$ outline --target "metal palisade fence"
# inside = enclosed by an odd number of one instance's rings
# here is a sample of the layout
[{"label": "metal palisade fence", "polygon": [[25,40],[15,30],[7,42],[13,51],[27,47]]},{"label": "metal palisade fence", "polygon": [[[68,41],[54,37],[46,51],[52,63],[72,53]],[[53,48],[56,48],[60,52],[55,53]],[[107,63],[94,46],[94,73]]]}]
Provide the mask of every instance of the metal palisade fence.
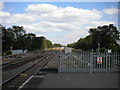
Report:
[{"label": "metal palisade fence", "polygon": [[112,72],[119,72],[120,60],[120,54],[118,52],[108,53],[98,53],[92,52],[78,51],[74,51],[66,53],[62,51],[61,50],[59,61],[59,66],[58,71],[59,73],[68,72],[81,72],[88,73],[103,72],[109,73]]}]

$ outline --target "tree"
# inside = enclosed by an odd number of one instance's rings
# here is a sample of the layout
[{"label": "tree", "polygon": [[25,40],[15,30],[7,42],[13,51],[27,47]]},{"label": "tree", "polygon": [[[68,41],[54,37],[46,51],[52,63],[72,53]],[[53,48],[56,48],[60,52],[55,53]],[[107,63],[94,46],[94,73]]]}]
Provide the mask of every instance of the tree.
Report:
[{"label": "tree", "polygon": [[52,42],[49,40],[45,39],[44,42],[45,47],[46,49],[51,48],[53,47]]},{"label": "tree", "polygon": [[53,46],[54,47],[61,47],[64,46],[58,43],[54,43]]},{"label": "tree", "polygon": [[36,35],[32,33],[27,33],[29,34],[24,34],[24,36],[25,40],[24,38],[25,43],[25,47],[28,51],[32,51],[30,50],[34,49],[35,45],[34,47],[34,39],[36,36]]},{"label": "tree", "polygon": [[74,46],[78,43],[77,42],[73,42],[75,43],[67,44],[67,47],[77,48],[77,46]]},{"label": "tree", "polygon": [[52,47],[52,43],[51,41],[46,39],[46,38],[42,36],[40,37],[36,37],[36,35],[32,33],[29,33],[27,34],[23,27],[24,26],[14,26],[7,28],[3,27],[0,23],[0,27],[2,28],[2,43],[3,47],[2,48],[3,53],[10,54],[10,50],[12,46],[13,51],[14,50],[20,49],[25,50],[27,49],[28,51],[37,50],[45,50],[43,49],[48,48]]},{"label": "tree", "polygon": [[[80,38],[78,41],[71,44],[72,48],[86,50],[90,50],[91,48],[91,36],[89,35],[84,38]],[[69,45],[68,44],[68,46],[69,46]]]},{"label": "tree", "polygon": [[5,52],[6,53],[10,53],[11,46],[13,45],[14,40],[14,36],[12,31],[10,28],[6,29],[5,27],[2,27],[2,48],[3,54]]},{"label": "tree", "polygon": [[[67,45],[68,47],[72,47],[77,49],[88,50],[94,49],[94,50],[98,48],[99,47],[99,48],[109,49],[113,49],[117,50],[118,48],[120,51],[120,47],[118,43],[118,42],[120,39],[119,33],[116,27],[112,24],[109,25],[99,26],[96,28],[92,28],[89,30],[89,34],[91,35],[89,35],[84,38],[80,38],[78,41]],[[99,43],[100,44],[100,48],[99,45]]]},{"label": "tree", "polygon": [[24,35],[26,32],[23,27],[24,26],[11,26],[13,27],[9,29],[12,30],[12,31],[14,35],[13,34],[14,38],[13,49],[20,49],[24,50],[25,48],[25,43],[24,38],[25,40]]},{"label": "tree", "polygon": [[105,49],[112,48],[113,44],[115,46],[119,46],[117,42],[119,39],[119,33],[116,27],[112,24],[108,25],[110,26],[104,25],[106,26],[98,26],[100,27],[90,29],[90,31],[89,32],[92,37],[92,44],[93,48],[92,46],[93,49],[98,48],[98,45],[96,44],[100,43],[100,47],[103,48],[107,48]]},{"label": "tree", "polygon": [[36,49],[43,50],[44,48],[44,39],[46,38],[42,37],[36,37],[32,40],[34,40],[33,43],[33,48]]}]

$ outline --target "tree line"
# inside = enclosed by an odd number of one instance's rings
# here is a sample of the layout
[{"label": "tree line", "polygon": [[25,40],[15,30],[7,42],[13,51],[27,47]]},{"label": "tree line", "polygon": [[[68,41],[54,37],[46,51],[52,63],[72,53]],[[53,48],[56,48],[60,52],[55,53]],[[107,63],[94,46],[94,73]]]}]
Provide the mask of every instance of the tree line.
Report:
[{"label": "tree line", "polygon": [[115,26],[112,24],[109,25],[99,26],[97,28],[93,28],[89,29],[89,35],[84,38],[80,38],[78,41],[67,45],[68,47],[72,47],[72,48],[84,50],[89,51],[93,50],[94,51],[99,48],[101,52],[102,51],[105,51],[107,49],[117,50],[117,51],[119,50],[120,52],[120,33],[117,29],[116,26]]},{"label": "tree line", "polygon": [[43,36],[39,37],[36,36],[36,34],[30,33],[26,33],[26,31],[23,26],[14,26],[7,28],[1,25],[0,25],[2,32],[2,54],[7,53],[5,54],[10,54],[11,52],[11,50],[16,50],[20,49],[24,51],[25,50],[29,51],[38,50],[44,50],[50,48],[56,47],[56,45],[62,47],[62,45],[60,44],[52,44],[52,42],[44,37]]},{"label": "tree line", "polygon": [[[7,28],[0,24],[0,27],[2,31],[2,53],[10,54],[11,52],[11,48],[12,50],[16,50],[20,49],[24,51],[25,50],[31,51],[36,50],[44,50],[49,48],[58,47],[63,47],[63,45],[56,43],[52,44],[52,42],[44,37],[43,36],[39,37],[35,36],[37,35],[33,33],[26,33],[26,31],[23,26],[15,26],[9,27]],[[97,28],[93,28],[89,29],[89,35],[84,38],[80,38],[78,41],[67,45],[67,47],[71,47],[77,49],[86,50],[84,51],[89,51],[94,50],[94,51],[99,48],[100,48],[101,51],[104,51],[106,49],[119,50],[120,52],[120,44],[118,44],[118,42],[120,43],[120,33],[117,29],[113,24],[109,24],[111,25],[98,26]]]}]

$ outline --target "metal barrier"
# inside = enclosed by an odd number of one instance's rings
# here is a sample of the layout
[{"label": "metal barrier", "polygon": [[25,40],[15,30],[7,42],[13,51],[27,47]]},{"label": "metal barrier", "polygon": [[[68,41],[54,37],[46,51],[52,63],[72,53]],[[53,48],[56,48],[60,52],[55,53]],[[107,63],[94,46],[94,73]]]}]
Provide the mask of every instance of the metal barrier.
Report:
[{"label": "metal barrier", "polygon": [[71,53],[67,53],[63,52],[60,53],[59,64],[58,72],[60,73],[67,72],[84,72],[88,73],[103,72],[119,72],[120,60],[120,54],[116,52],[112,53],[96,53],[92,52],[78,51],[72,51]]}]

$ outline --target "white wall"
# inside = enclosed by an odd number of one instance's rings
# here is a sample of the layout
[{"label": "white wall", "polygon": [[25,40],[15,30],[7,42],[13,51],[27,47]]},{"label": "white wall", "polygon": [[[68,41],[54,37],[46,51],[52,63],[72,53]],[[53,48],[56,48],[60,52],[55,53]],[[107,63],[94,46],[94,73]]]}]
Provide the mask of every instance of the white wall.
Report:
[{"label": "white wall", "polygon": [[12,55],[20,54],[24,52],[21,50],[12,50]]}]

